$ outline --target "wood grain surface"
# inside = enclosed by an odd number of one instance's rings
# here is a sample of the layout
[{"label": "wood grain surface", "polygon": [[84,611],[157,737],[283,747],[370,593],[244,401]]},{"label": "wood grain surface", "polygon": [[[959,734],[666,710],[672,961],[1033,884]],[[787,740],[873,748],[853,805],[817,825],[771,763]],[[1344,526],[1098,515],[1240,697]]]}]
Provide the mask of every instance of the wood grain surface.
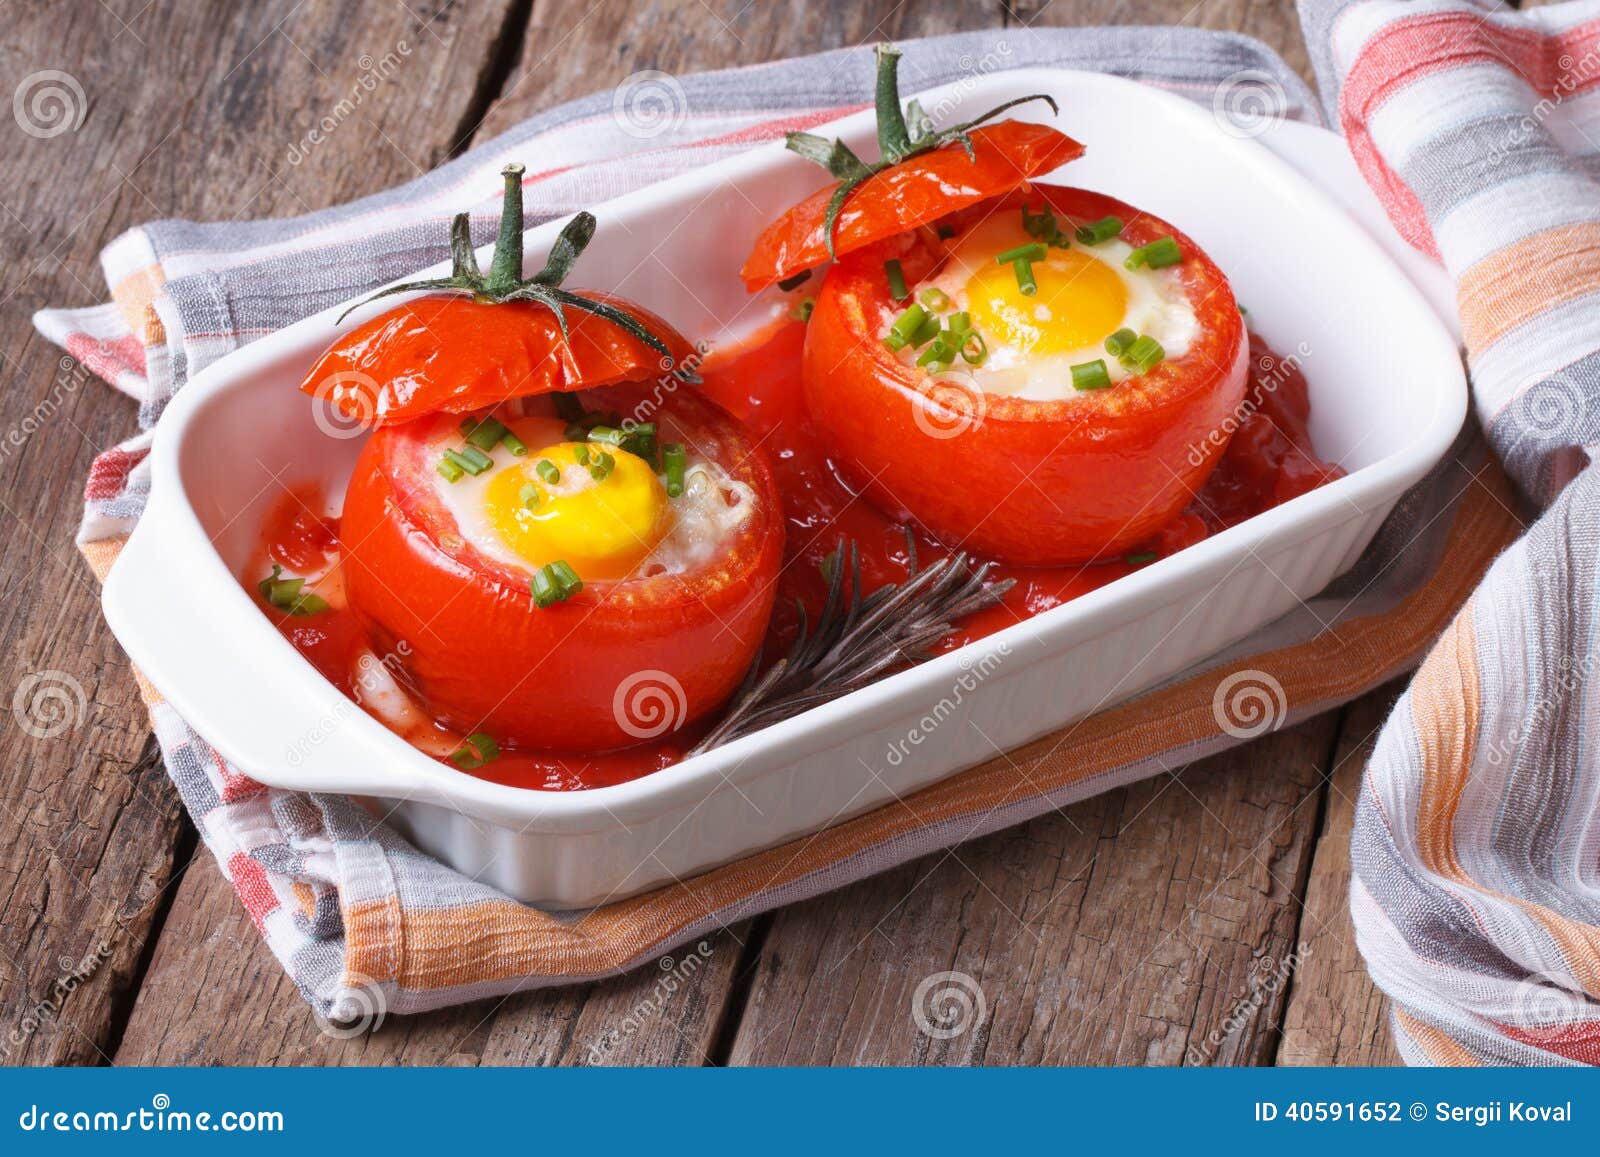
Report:
[{"label": "wood grain surface", "polygon": [[[301,213],[394,185],[550,104],[613,86],[643,68],[683,73],[868,42],[964,29],[1106,23],[1178,23],[1251,33],[1306,71],[1292,6],[1271,0],[1096,0],[1001,4],[930,0],[531,0],[463,2],[68,3],[10,7],[0,63],[4,92],[44,69],[70,73],[86,94],[82,125],[52,137],[11,134],[0,216],[3,268],[0,514],[9,523],[0,622],[8,661],[4,691],[38,710],[0,717],[0,990],[0,1031],[20,1038],[0,1060],[12,1064],[771,1064],[1187,1064],[1394,1063],[1381,1005],[1354,950],[1344,906],[1350,803],[1369,741],[1394,690],[1260,741],[729,930],[625,978],[389,1020],[377,1033],[348,1039],[321,1031],[197,840],[147,743],[147,729],[126,661],[99,618],[95,585],[72,546],[88,461],[135,430],[134,407],[33,334],[32,309],[101,299],[97,251],[123,229],[156,216],[220,220]],[[295,147],[360,78],[363,59],[404,45],[403,66],[319,147]],[[960,999],[942,973],[972,977],[983,1015],[972,1031],[945,1037],[940,1020]],[[658,979],[673,970],[686,976],[664,999]]]}]

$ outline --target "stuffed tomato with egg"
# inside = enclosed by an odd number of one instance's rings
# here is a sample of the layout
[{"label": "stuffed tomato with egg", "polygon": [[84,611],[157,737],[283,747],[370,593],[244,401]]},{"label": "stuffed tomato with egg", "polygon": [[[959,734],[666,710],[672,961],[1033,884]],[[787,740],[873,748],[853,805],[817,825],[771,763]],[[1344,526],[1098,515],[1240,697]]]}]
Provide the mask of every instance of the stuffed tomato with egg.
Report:
[{"label": "stuffed tomato with egg", "polygon": [[[543,273],[521,279],[521,169],[508,169],[505,214],[492,270],[478,274],[463,216],[456,224],[455,275],[415,287],[459,292],[418,297],[353,330],[322,356],[303,386],[374,429],[350,478],[340,527],[344,589],[374,649],[397,657],[399,682],[437,719],[476,747],[598,754],[681,731],[716,709],[736,689],[758,654],[772,606],[782,550],[781,508],[768,467],[734,418],[690,390],[692,348],[661,319],[617,298],[560,289],[560,281],[593,232],[593,218],[581,213],[563,232]],[[641,713],[640,681],[655,698]]]},{"label": "stuffed tomato with egg", "polygon": [[[1246,390],[1249,341],[1225,275],[1193,241],[1167,222],[1101,194],[1031,182],[1082,153],[1081,145],[1047,127],[1009,123],[911,135],[931,150],[908,157],[896,142],[922,117],[915,105],[899,108],[893,52],[880,52],[878,116],[882,159],[867,177],[830,164],[839,181],[791,209],[764,232],[744,269],[749,288],[794,281],[829,254],[834,257],[811,307],[803,358],[806,408],[842,474],[883,510],[915,520],[946,543],[1013,564],[1041,567],[1112,559],[1145,542],[1189,505],[1227,447],[1226,429]],[[825,151],[803,140],[797,151],[821,158]],[[920,195],[885,202],[907,186]]]}]

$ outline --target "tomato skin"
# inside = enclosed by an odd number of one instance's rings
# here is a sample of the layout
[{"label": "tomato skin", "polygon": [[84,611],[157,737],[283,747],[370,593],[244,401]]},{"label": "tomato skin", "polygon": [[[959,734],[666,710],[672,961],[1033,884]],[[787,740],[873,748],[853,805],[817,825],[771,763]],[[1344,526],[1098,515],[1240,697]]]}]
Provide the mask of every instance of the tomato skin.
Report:
[{"label": "tomato skin", "polygon": [[[681,706],[667,702],[678,731],[713,711],[736,689],[760,648],[772,606],[782,557],[783,523],[780,502],[769,468],[735,421],[714,404],[682,388],[654,412],[671,416],[699,450],[756,491],[757,507],[720,557],[686,573],[589,584],[565,603],[538,610],[533,602],[526,575],[489,561],[451,533],[455,522],[417,470],[433,468],[416,450],[436,419],[380,430],[366,443],[348,490],[342,523],[347,596],[379,652],[396,654],[407,686],[438,718],[463,732],[486,731],[504,745],[558,752],[602,752],[637,744],[651,720],[634,714],[631,734],[612,705],[624,680],[639,673],[665,674],[682,688]],[[629,412],[653,394],[643,385],[596,390],[582,398],[591,407]]]},{"label": "tomato skin", "polygon": [[[1122,236],[1135,247],[1171,233],[1186,253],[1182,273],[1201,331],[1190,351],[1118,386],[1057,402],[960,393],[973,407],[964,418],[929,406],[924,371],[902,365],[877,339],[885,319],[900,311],[889,299],[881,267],[886,256],[903,256],[908,282],[926,274],[935,260],[918,237],[904,235],[844,258],[831,269],[816,299],[804,350],[804,391],[809,412],[847,478],[863,479],[866,495],[886,512],[906,513],[947,544],[1020,566],[1059,565],[1116,558],[1174,519],[1202,485],[1228,444],[1226,436],[1209,437],[1244,398],[1249,351],[1243,322],[1225,276],[1193,242],[1165,222],[1105,196],[1080,190],[1038,186],[1026,198],[1026,204],[1048,203],[1058,212],[1089,221],[1113,214],[1128,222]],[[960,431],[949,437],[930,437],[926,429]],[[1025,203],[1023,194],[1005,199],[1004,208]]]},{"label": "tomato skin", "polygon": [[[972,130],[973,158],[956,142],[898,164],[867,179],[849,195],[835,220],[834,253],[841,256],[869,244],[932,222],[954,210],[1003,195],[1083,155],[1082,144],[1048,126],[1018,121],[1004,121]],[[827,206],[838,182],[822,188],[786,212],[763,231],[740,273],[751,293],[829,260],[824,227]]]},{"label": "tomato skin", "polygon": [[436,412],[465,413],[519,397],[657,378],[694,356],[688,341],[659,317],[622,298],[584,290],[582,295],[631,313],[673,351],[670,359],[607,320],[568,306],[566,312],[568,335],[564,340],[556,316],[544,305],[526,301],[487,304],[463,295],[428,295],[408,300],[344,334],[313,365],[300,389],[330,402],[350,420],[378,428]]}]

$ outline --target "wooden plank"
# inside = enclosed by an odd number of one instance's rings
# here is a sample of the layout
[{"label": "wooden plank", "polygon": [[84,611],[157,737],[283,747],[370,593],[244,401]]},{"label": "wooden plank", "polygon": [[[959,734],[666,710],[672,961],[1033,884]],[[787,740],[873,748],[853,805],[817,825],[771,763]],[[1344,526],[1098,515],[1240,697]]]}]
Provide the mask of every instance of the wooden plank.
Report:
[{"label": "wooden plank", "polygon": [[[445,141],[423,148],[429,121],[474,119],[474,93],[446,81],[475,73],[505,18],[507,2],[481,6],[427,26],[399,5],[369,6],[354,14],[342,5],[275,0],[257,5],[149,6],[132,15],[102,4],[36,6],[8,12],[0,84],[8,94],[53,69],[70,118],[57,133],[45,102],[29,134],[20,122],[5,125],[8,181],[0,196],[0,261],[7,273],[0,324],[0,363],[8,383],[0,398],[0,512],[7,542],[0,633],[10,663],[1,692],[66,710],[38,739],[12,711],[0,716],[0,812],[9,834],[0,855],[0,1034],[7,1063],[98,1063],[111,1051],[145,958],[147,935],[166,909],[183,827],[176,798],[159,767],[138,761],[147,730],[125,659],[100,620],[97,587],[72,546],[91,457],[135,431],[134,408],[33,334],[28,315],[38,306],[96,302],[105,294],[95,257],[101,245],[129,225],[154,217],[282,214],[390,185],[444,155]],[[291,164],[290,147],[360,81],[363,52],[379,58],[405,41],[411,48],[395,81],[370,92],[332,135],[337,142]],[[433,101],[415,101],[415,90],[436,92]]]},{"label": "wooden plank", "polygon": [[1324,828],[1311,865],[1301,932],[1305,958],[1291,989],[1276,1063],[1283,1065],[1400,1065],[1389,1027],[1387,1001],[1373,983],[1355,942],[1347,903],[1351,874],[1349,846],[1355,803],[1361,789],[1362,775],[1379,731],[1404,685],[1402,681],[1377,690],[1351,705],[1342,723],[1326,809]]},{"label": "wooden plank", "polygon": [[[734,1064],[1263,1064],[1270,1060],[1295,945],[1298,909],[1335,722],[1326,716],[1220,756],[1100,797],[777,914],[764,945],[729,1061]],[[957,1032],[927,1011],[937,993],[950,993],[946,1012],[958,1012],[960,989],[986,1010]]]}]

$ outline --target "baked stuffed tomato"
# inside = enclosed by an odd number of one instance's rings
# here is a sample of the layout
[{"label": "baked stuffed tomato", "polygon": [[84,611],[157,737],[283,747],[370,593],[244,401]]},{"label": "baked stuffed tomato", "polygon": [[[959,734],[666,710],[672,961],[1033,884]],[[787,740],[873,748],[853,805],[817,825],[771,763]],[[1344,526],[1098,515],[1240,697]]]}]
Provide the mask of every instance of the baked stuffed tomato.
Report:
[{"label": "baked stuffed tomato", "polygon": [[505,215],[493,270],[480,276],[459,218],[453,277],[415,287],[469,293],[418,297],[352,331],[324,355],[303,386],[374,429],[349,482],[341,525],[344,592],[375,649],[397,655],[400,682],[433,715],[481,751],[501,745],[552,752],[601,753],[662,735],[662,728],[634,716],[628,695],[639,678],[669,690],[672,729],[681,730],[716,709],[734,691],[756,658],[770,615],[782,550],[781,508],[768,467],[732,417],[685,387],[690,346],[660,319],[620,299],[560,289],[560,282],[594,230],[586,213],[568,225],[541,274],[521,279],[520,169],[508,171]]},{"label": "baked stuffed tomato", "polygon": [[[1227,420],[1243,399],[1248,365],[1246,330],[1225,276],[1194,242],[1165,221],[1098,193],[1031,184],[1032,179],[1081,154],[1080,146],[1050,129],[1031,125],[1026,136],[963,126],[944,144],[924,129],[931,151],[906,158],[894,143],[919,114],[899,108],[892,53],[880,53],[879,128],[885,160],[868,177],[848,176],[792,209],[764,233],[745,268],[747,286],[797,278],[831,246],[835,261],[816,296],[805,343],[803,380],[807,408],[840,468],[882,510],[912,518],[947,543],[1020,566],[1063,565],[1115,557],[1144,542],[1188,505],[1227,447]],[[920,195],[891,205],[882,198],[909,186]]]}]

